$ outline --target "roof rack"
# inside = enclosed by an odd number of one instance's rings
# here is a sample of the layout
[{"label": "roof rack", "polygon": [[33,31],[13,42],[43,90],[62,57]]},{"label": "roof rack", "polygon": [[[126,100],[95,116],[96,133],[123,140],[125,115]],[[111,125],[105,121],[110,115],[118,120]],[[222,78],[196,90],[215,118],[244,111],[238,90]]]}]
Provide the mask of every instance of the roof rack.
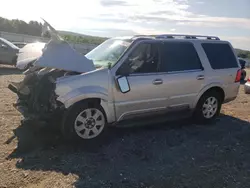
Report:
[{"label": "roof rack", "polygon": [[155,35],[154,37],[157,38],[167,38],[171,39],[178,38],[193,39],[203,39],[201,38],[205,39],[204,38],[208,40],[220,40],[219,37],[214,36],[210,36],[196,35],[191,35],[175,34],[163,34],[159,35]]}]

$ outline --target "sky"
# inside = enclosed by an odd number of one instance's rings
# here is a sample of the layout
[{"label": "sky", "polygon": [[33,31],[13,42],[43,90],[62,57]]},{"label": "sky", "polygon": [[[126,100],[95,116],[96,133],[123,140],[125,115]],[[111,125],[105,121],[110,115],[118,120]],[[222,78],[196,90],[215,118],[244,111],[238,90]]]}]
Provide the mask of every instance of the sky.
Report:
[{"label": "sky", "polygon": [[96,36],[110,37],[131,35],[138,34],[161,34],[166,33],[211,35],[218,36],[224,40],[228,40],[237,48],[246,49],[250,50],[250,0],[90,0],[86,1],[82,0],[44,0],[40,1],[34,0],[9,0],[1,2],[1,7],[0,16],[10,19],[21,19],[25,21],[36,20],[41,22],[41,17],[48,21],[55,29],[69,31]]}]

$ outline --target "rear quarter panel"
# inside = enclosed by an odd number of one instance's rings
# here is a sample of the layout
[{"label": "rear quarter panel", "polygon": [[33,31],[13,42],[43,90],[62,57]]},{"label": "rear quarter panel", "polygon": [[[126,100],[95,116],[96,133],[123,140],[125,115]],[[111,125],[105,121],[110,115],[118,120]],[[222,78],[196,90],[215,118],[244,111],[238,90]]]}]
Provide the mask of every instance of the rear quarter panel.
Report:
[{"label": "rear quarter panel", "polygon": [[[235,80],[237,72],[240,68],[240,65],[238,60],[236,56],[236,53],[232,46],[229,42],[223,41],[205,40],[207,41],[199,41],[195,42],[195,45],[205,71],[204,70],[205,78],[205,85],[200,91],[195,101],[194,102],[193,107],[194,109],[196,105],[201,96],[209,89],[213,87],[219,87],[223,89],[225,95],[225,99],[223,100],[227,101],[236,98],[237,95],[239,90],[240,84],[241,83],[235,83]],[[238,66],[237,68],[217,69],[216,70],[211,67],[210,63],[206,54],[203,48],[202,47],[202,43],[221,43],[228,44],[231,48],[233,52],[237,62]]]}]

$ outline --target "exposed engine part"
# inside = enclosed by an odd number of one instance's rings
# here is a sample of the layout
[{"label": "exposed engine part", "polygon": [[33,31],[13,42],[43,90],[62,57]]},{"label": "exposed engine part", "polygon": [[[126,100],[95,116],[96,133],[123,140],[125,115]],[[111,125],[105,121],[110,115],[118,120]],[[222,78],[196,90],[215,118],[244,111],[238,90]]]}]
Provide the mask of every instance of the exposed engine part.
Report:
[{"label": "exposed engine part", "polygon": [[38,70],[38,71],[27,74],[22,82],[17,83],[13,83],[9,85],[9,88],[13,91],[17,93],[19,98],[18,103],[15,105],[24,107],[31,113],[48,114],[53,113],[56,109],[60,108],[60,104],[56,99],[57,97],[54,91],[55,91],[55,83],[56,79],[60,77],[79,74],[80,73],[74,72],[69,72],[62,70],[45,68]]}]

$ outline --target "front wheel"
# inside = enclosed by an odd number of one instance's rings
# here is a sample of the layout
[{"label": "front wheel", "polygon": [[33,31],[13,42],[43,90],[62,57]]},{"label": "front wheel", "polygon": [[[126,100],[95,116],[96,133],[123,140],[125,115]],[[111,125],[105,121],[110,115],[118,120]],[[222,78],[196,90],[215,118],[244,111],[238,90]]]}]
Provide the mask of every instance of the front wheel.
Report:
[{"label": "front wheel", "polygon": [[221,94],[215,91],[210,91],[212,92],[205,93],[200,99],[196,107],[194,114],[195,119],[199,121],[200,122],[206,122],[210,121],[214,119],[219,115],[221,108],[222,103],[222,99]]},{"label": "front wheel", "polygon": [[106,119],[105,114],[103,108],[99,105],[89,106],[86,104],[78,104],[72,108],[64,121],[62,127],[62,132],[64,136],[68,139],[73,140],[78,139],[87,140],[91,140],[97,137],[99,137],[103,133],[106,126]]}]

